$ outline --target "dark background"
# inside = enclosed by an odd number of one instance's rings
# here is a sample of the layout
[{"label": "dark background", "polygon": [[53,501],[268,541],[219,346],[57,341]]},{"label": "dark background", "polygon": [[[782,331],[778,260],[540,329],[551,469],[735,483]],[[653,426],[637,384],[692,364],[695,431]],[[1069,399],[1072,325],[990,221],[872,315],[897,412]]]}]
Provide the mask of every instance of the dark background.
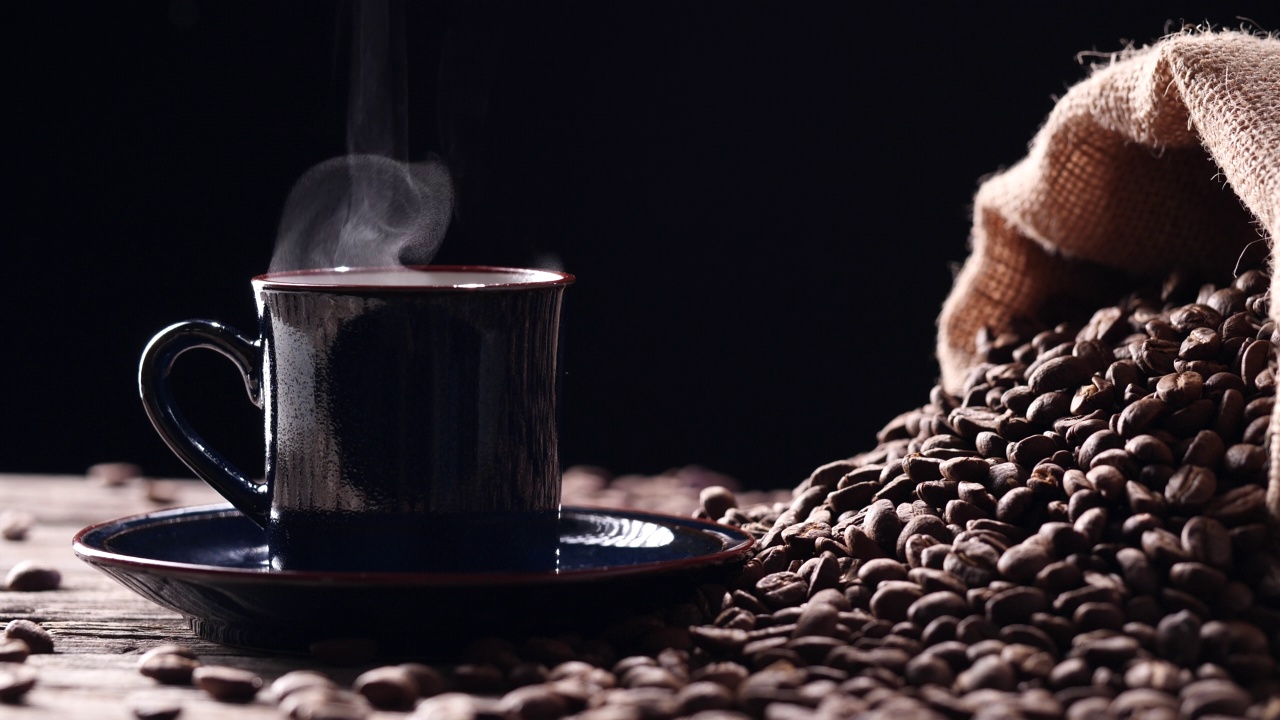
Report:
[{"label": "dark background", "polygon": [[[873,447],[875,431],[899,411],[924,403],[938,371],[932,354],[935,318],[966,249],[971,198],[981,177],[1016,162],[1057,96],[1087,73],[1075,54],[1149,41],[1187,22],[1280,29],[1280,13],[1213,4],[1063,3],[1029,12],[1025,3],[649,3],[522,4],[411,2],[407,7],[410,145],[415,156],[442,152],[460,179],[460,204],[439,262],[534,265],[555,261],[579,277],[566,298],[562,459],[631,474],[701,463],[757,487],[790,487],[819,464]],[[0,443],[0,471],[78,473],[94,462],[129,459],[154,476],[189,476],[150,429],[136,396],[136,361],[150,335],[177,319],[207,317],[254,329],[250,277],[267,270],[281,206],[293,182],[313,164],[344,152],[346,72],[342,28],[350,8],[335,2],[175,2],[15,4],[0,8],[5,122]],[[185,408],[210,440],[252,471],[261,471],[261,424],[229,362],[193,353],[176,371]]]}]

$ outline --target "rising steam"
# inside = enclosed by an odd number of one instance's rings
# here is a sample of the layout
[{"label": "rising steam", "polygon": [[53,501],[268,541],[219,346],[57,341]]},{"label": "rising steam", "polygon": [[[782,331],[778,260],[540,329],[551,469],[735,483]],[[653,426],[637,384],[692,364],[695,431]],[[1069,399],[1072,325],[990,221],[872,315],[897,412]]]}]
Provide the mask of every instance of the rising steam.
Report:
[{"label": "rising steam", "polygon": [[433,258],[447,230],[454,199],[452,178],[442,159],[434,155],[421,162],[407,162],[406,60],[402,0],[368,0],[352,4],[351,64],[347,132],[348,154],[325,161],[307,171],[294,185],[285,204],[270,267],[271,272],[314,268],[387,266],[428,263]]},{"label": "rising steam", "polygon": [[443,161],[433,158],[423,163],[404,163],[375,155],[349,155],[328,160],[309,170],[293,187],[283,210],[271,271],[337,267],[373,267],[428,263],[438,250],[448,225],[453,201],[452,182]]}]

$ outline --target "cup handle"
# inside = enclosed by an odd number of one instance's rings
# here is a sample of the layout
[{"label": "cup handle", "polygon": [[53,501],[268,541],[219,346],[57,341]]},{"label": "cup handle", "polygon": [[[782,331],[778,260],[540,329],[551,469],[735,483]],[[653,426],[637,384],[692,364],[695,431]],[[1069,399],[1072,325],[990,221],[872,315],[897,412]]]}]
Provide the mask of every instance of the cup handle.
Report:
[{"label": "cup handle", "polygon": [[264,528],[268,523],[270,498],[267,486],[254,483],[220,453],[207,445],[178,409],[169,382],[170,373],[178,356],[191,349],[202,348],[214,350],[230,359],[241,372],[251,401],[261,409],[261,344],[247,339],[234,329],[211,321],[186,321],[169,326],[151,339],[143,353],[139,368],[139,391],[148,417],[166,444],[188,467],[220,493],[245,515]]}]

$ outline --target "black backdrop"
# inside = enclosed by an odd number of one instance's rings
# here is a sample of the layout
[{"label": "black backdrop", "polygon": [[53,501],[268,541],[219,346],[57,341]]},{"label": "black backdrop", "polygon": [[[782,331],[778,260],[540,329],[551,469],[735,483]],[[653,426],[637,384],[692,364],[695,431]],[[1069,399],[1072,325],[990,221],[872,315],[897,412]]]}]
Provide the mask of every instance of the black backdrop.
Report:
[{"label": "black backdrop", "polygon": [[[969,204],[980,177],[1017,161],[1057,95],[1086,74],[1075,53],[1149,41],[1187,21],[1239,27],[1242,14],[1264,30],[1280,27],[1280,15],[1213,4],[1062,3],[1029,16],[1026,3],[801,4],[612,3],[499,5],[440,1],[407,4],[410,143],[415,155],[441,151],[460,177],[460,205],[438,262],[527,265],[555,261],[580,278],[567,297],[562,460],[645,474],[697,462],[759,487],[790,486],[818,464],[872,447],[876,430],[897,412],[924,402],[937,373],[932,353],[935,315],[966,252]],[[332,2],[7,3],[0,11],[5,101],[3,327],[0,471],[79,472],[92,462],[131,459],[153,475],[188,475],[149,428],[136,396],[136,358],[152,333],[180,318],[213,317],[252,331],[254,319],[248,279],[268,267],[279,211],[292,183],[308,166],[344,152],[345,72],[340,29],[349,9]],[[219,358],[185,356],[177,374],[186,409],[210,440],[250,469],[261,469],[260,423],[230,365]]]}]

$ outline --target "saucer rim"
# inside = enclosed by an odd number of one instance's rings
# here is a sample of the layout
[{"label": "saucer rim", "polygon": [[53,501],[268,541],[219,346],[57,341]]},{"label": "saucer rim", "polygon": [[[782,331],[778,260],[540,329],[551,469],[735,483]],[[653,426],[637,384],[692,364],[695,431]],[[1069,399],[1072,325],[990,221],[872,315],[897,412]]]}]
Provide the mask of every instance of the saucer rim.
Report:
[{"label": "saucer rim", "polygon": [[557,571],[427,572],[324,571],[251,569],[153,559],[112,551],[90,544],[87,539],[116,525],[120,529],[102,537],[104,541],[121,531],[152,527],[202,516],[244,515],[228,503],[211,504],[170,508],[129,515],[89,525],[76,533],[71,542],[74,554],[87,564],[116,567],[129,572],[143,572],[175,577],[214,578],[251,583],[336,586],[407,586],[460,588],[539,584],[564,585],[624,577],[671,573],[730,563],[748,553],[758,542],[753,536],[737,528],[703,520],[647,511],[582,505],[562,506],[562,512],[632,517],[669,526],[674,524],[723,537],[726,545],[718,551],[672,559]]}]

